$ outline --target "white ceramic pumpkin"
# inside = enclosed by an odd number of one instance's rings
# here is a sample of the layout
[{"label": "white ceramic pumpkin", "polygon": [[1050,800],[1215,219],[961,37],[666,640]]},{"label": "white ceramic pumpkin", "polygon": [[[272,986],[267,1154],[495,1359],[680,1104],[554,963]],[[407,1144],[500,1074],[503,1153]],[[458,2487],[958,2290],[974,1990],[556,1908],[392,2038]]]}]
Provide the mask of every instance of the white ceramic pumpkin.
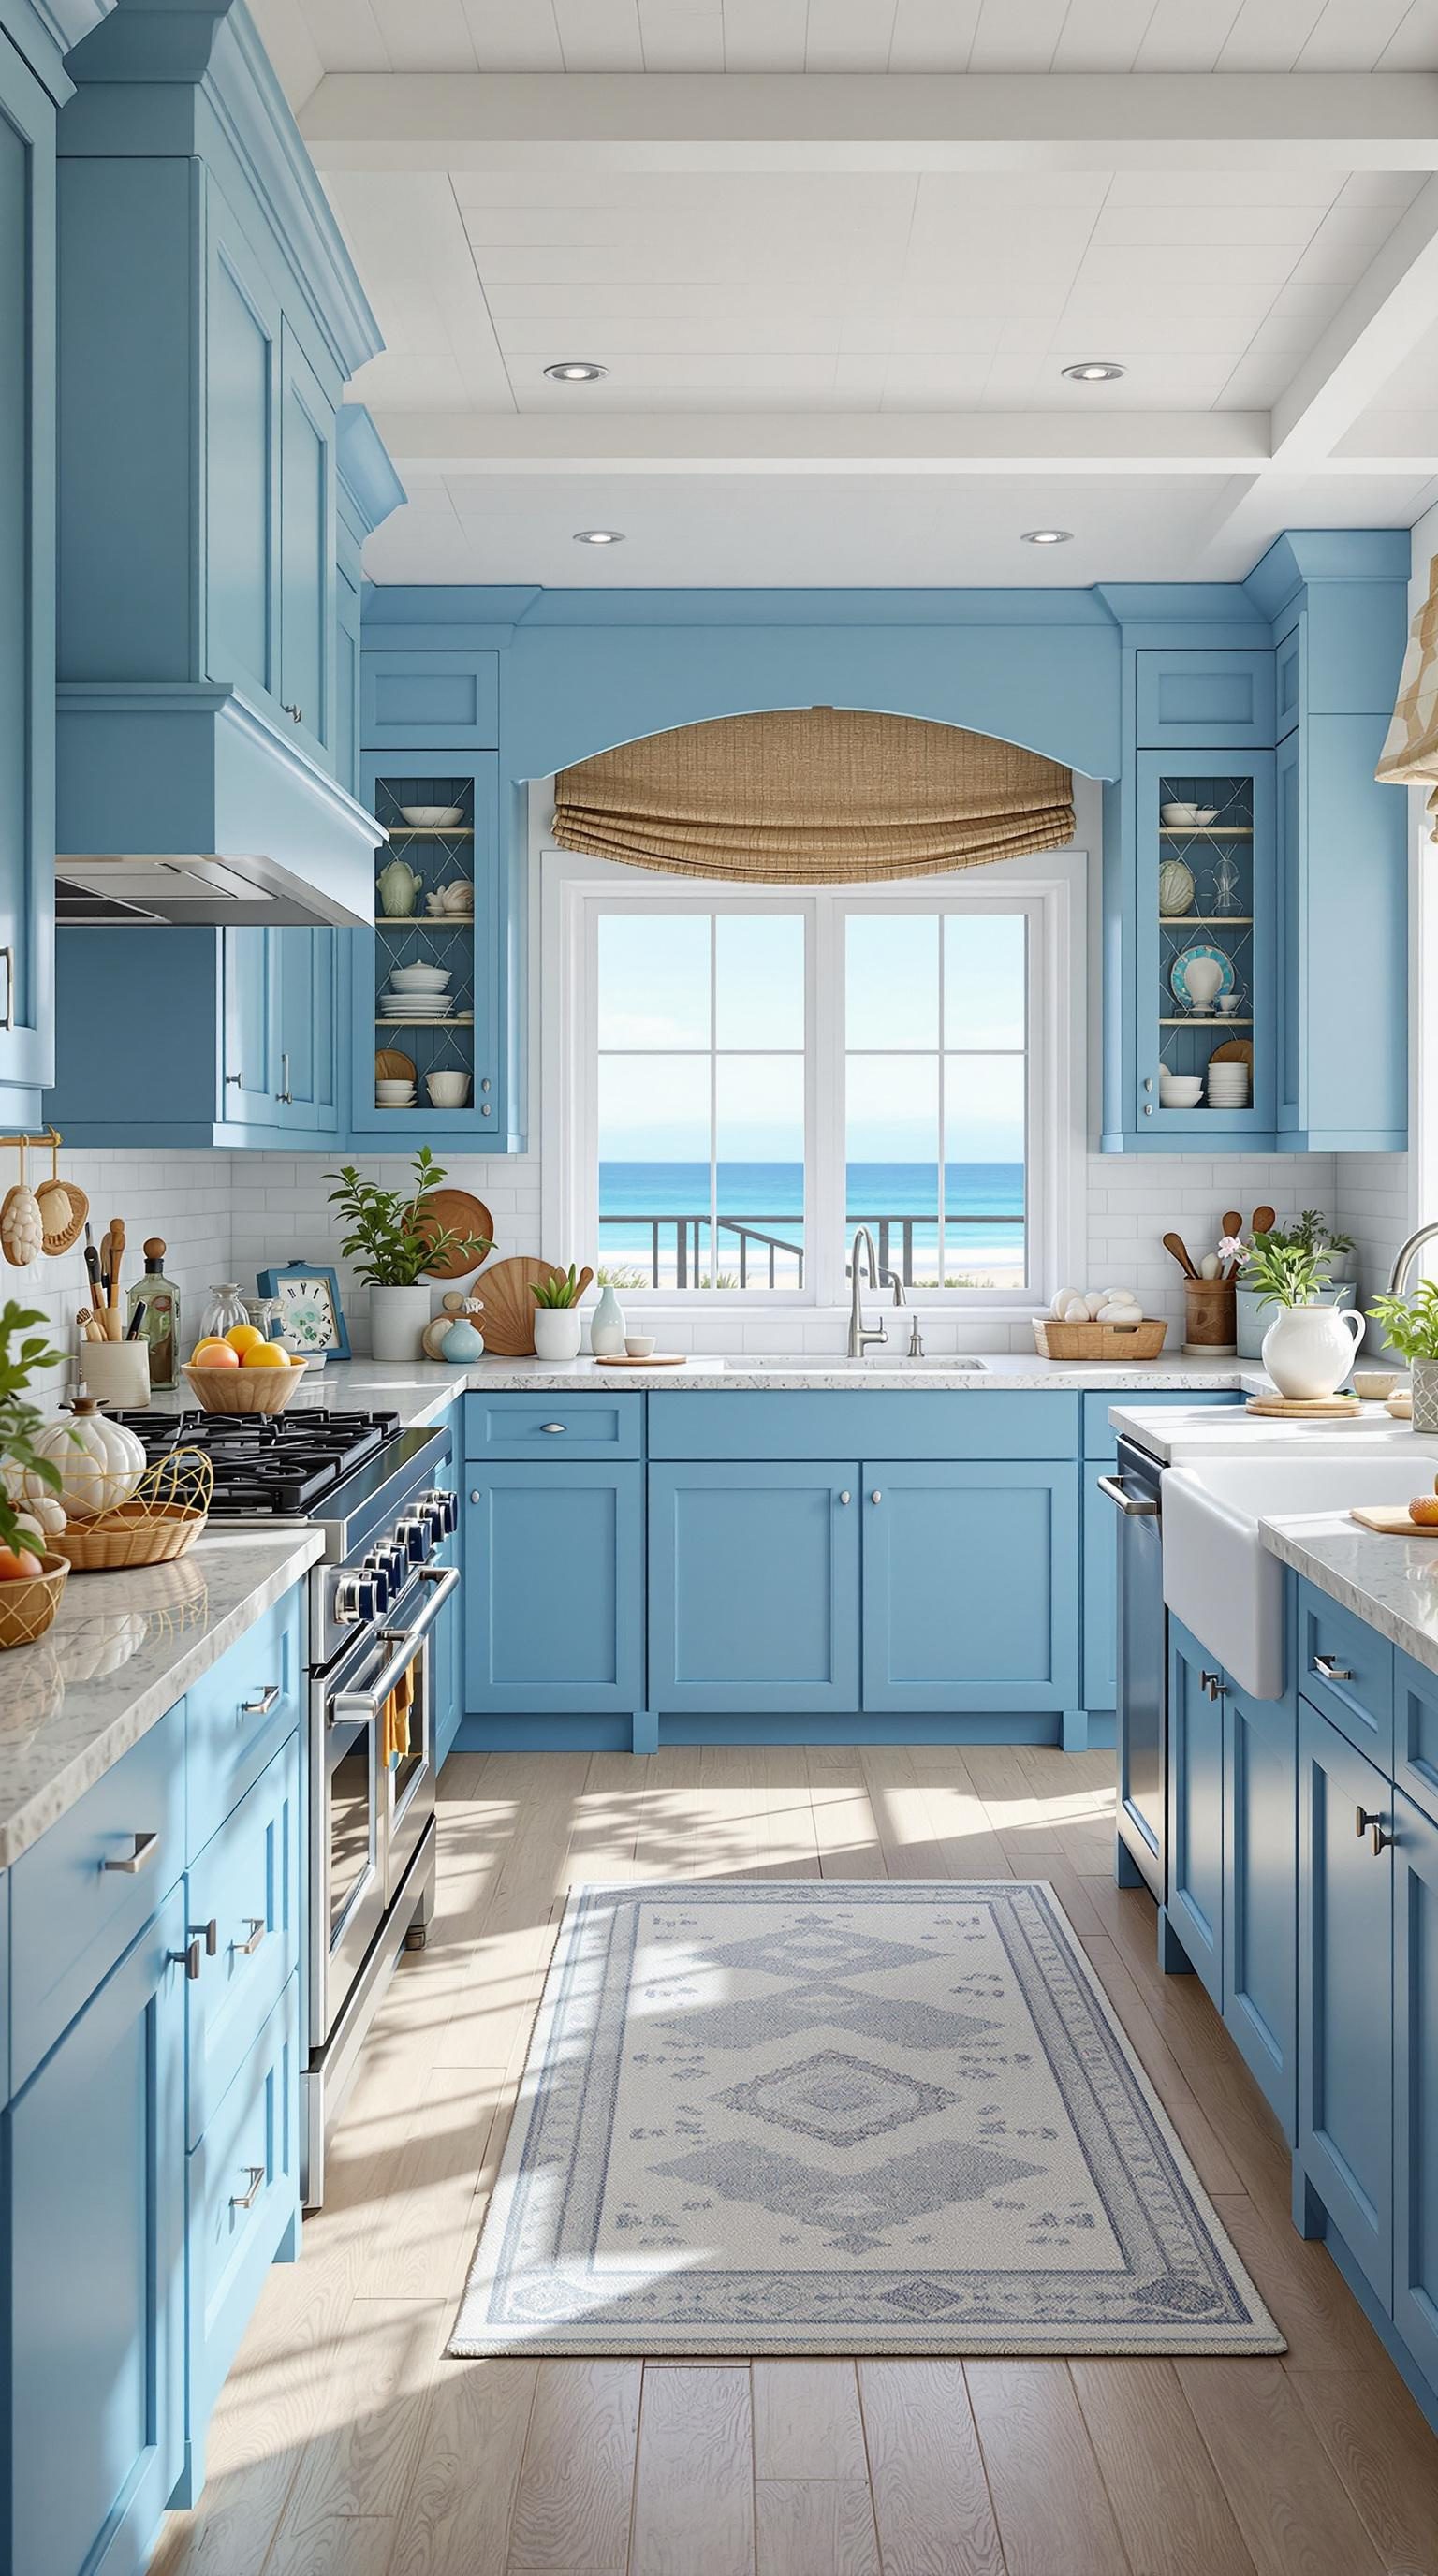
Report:
[{"label": "white ceramic pumpkin", "polygon": [[[69,1420],[61,1419],[46,1427],[33,1442],[37,1454],[57,1467],[61,1478],[58,1500],[70,1515],[94,1515],[117,1507],[131,1497],[147,1464],[143,1445],[136,1435],[101,1412],[93,1398],[76,1397]],[[30,1471],[24,1481],[25,1499],[45,1497],[53,1491]]]}]

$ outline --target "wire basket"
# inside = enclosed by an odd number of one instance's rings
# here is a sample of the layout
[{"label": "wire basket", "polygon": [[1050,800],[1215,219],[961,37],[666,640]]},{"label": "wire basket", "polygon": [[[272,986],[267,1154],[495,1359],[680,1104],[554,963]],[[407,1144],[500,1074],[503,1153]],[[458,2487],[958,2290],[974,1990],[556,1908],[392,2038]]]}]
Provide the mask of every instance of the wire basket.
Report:
[{"label": "wire basket", "polygon": [[180,1447],[149,1466],[128,1501],[94,1516],[72,1517],[53,1543],[77,1573],[162,1564],[185,1554],[205,1525],[213,1492],[214,1472],[209,1456],[197,1449]]},{"label": "wire basket", "polygon": [[40,1556],[40,1575],[0,1584],[0,1650],[33,1644],[45,1634],[54,1621],[70,1567],[63,1557],[48,1551]]}]

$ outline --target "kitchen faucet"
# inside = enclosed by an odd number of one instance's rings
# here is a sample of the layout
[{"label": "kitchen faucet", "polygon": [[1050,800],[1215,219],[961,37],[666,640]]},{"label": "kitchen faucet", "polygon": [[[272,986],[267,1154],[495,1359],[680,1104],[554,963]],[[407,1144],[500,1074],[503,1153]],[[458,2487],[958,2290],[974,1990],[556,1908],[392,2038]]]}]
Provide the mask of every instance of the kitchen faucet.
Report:
[{"label": "kitchen faucet", "polygon": [[861,1247],[866,1251],[869,1284],[877,1292],[882,1282],[873,1239],[867,1225],[860,1225],[854,1233],[849,1264],[852,1283],[851,1310],[847,1348],[850,1359],[860,1359],[868,1346],[887,1343],[887,1330],[881,1317],[877,1330],[869,1331],[864,1324],[861,1303],[861,1281],[859,1259]]},{"label": "kitchen faucet", "polygon": [[1397,1297],[1404,1293],[1408,1274],[1416,1255],[1423,1245],[1438,1236],[1438,1221],[1431,1221],[1415,1230],[1400,1247],[1393,1264],[1388,1291],[1390,1296]]},{"label": "kitchen faucet", "polygon": [[[916,1358],[924,1357],[924,1346],[920,1329],[919,1316],[917,1310],[907,1310],[910,1314],[910,1335],[907,1352],[907,1357]],[[894,1306],[902,1312],[906,1310],[906,1303],[902,1273],[895,1271],[889,1274]]]}]

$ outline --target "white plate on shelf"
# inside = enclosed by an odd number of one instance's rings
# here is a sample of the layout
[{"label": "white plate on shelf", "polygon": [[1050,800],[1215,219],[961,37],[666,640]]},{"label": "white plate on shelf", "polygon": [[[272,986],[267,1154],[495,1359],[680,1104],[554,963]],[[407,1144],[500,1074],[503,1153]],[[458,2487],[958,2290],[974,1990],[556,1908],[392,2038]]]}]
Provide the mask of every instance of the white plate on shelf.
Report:
[{"label": "white plate on shelf", "polygon": [[446,993],[437,993],[406,997],[382,993],[379,997],[379,1008],[384,1017],[397,1020],[412,1019],[424,1019],[447,1016],[454,1008],[454,997]]},{"label": "white plate on shelf", "polygon": [[1195,943],[1175,959],[1170,970],[1170,984],[1177,999],[1187,1010],[1198,1008],[1188,986],[1187,968],[1197,958],[1210,958],[1221,967],[1222,973],[1219,995],[1234,990],[1235,978],[1232,962],[1225,951],[1208,943]]}]

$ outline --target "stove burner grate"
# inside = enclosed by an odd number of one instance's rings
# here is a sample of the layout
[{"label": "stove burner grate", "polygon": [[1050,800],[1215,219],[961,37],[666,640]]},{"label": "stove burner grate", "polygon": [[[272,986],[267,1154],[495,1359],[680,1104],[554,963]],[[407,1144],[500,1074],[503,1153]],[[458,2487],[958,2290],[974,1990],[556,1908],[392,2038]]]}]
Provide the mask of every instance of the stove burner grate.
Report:
[{"label": "stove burner grate", "polygon": [[309,1412],[278,1416],[225,1416],[149,1411],[116,1413],[114,1418],[141,1438],[149,1464],[179,1446],[199,1446],[209,1455],[216,1475],[212,1518],[268,1515],[290,1517],[309,1513],[327,1492],[385,1446],[399,1432],[399,1416],[393,1412]]}]

